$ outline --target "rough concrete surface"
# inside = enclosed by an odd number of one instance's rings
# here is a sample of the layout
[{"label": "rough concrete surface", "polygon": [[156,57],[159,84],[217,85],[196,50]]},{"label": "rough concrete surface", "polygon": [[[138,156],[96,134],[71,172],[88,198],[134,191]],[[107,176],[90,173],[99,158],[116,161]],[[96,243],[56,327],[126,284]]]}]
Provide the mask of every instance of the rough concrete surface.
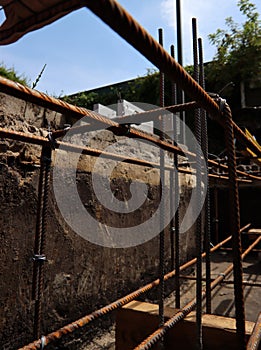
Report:
[{"label": "rough concrete surface", "polygon": [[[113,249],[95,245],[85,240],[78,235],[66,224],[57,207],[51,186],[48,208],[48,216],[46,242],[46,253],[47,261],[44,266],[43,311],[42,333],[46,334],[99,308],[156,278],[158,269],[158,236],[144,244],[130,248]],[[34,300],[32,300],[32,279],[33,265],[32,261],[36,220],[38,179],[39,173],[40,147],[9,140],[0,139],[0,208],[1,212],[0,223],[0,250],[1,258],[0,281],[0,305],[2,311],[0,315],[0,349],[15,349],[33,340],[33,328]],[[45,136],[48,124],[54,129],[62,127],[67,120],[63,116],[7,96],[0,93],[0,126],[13,130]],[[132,178],[140,178],[147,183],[149,195],[148,202],[152,211],[158,206],[159,197],[158,170],[142,167],[121,165],[114,170],[112,178],[112,191],[121,198],[122,193],[127,192]],[[116,214],[110,214],[99,206],[91,187],[91,177],[92,164],[89,157],[82,157],[78,165],[77,184],[81,199],[88,211],[97,219],[105,218],[107,223],[113,225],[122,219]],[[93,324],[76,334],[75,340],[68,335],[63,341],[53,345],[53,348],[80,349],[91,336],[93,327],[97,325]],[[181,217],[185,213],[194,179],[186,175],[181,175]],[[88,141],[91,147],[103,148],[115,141],[115,135],[106,131],[99,134],[91,134]],[[194,254],[194,227],[188,233],[182,236],[181,260],[185,261]],[[148,146],[139,149],[137,153],[126,145],[124,149],[138,158],[143,152],[145,159],[157,161],[155,152]],[[142,208],[137,211],[136,216],[126,219],[125,225],[134,224],[139,220],[146,219],[147,212]],[[170,248],[169,233],[166,229],[166,268],[170,268]],[[108,316],[103,322],[98,324],[98,328],[108,327],[114,319]],[[97,339],[95,346],[100,346]]]}]

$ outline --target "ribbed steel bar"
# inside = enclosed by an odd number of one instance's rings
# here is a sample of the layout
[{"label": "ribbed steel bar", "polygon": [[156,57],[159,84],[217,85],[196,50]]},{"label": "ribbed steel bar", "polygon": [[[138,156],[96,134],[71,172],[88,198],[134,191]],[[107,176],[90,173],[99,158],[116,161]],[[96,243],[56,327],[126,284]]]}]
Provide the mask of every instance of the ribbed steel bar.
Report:
[{"label": "ribbed steel bar", "polygon": [[[261,287],[261,283],[248,281],[243,280],[243,284],[244,286],[257,287]],[[180,275],[180,278],[183,279],[191,280],[195,281],[196,279],[196,277],[195,276],[185,275]],[[234,284],[234,281],[230,280],[224,280],[223,279],[222,284],[227,284],[229,285]],[[206,281],[206,278],[202,278],[202,281]],[[212,281],[216,280],[212,278],[211,281]]]},{"label": "ribbed steel bar", "polygon": [[170,269],[173,270],[174,268],[174,257],[175,259],[174,250],[174,229],[175,231],[174,222],[174,218],[175,214],[174,209],[174,202],[175,198],[174,197],[175,193],[174,184],[174,167],[173,170],[170,171],[170,218],[171,218],[169,226],[170,246]]},{"label": "ribbed steel bar", "polygon": [[[197,336],[197,349],[200,350],[203,348],[202,335],[202,259],[201,255],[202,249],[202,212],[200,212],[196,220],[196,252],[197,256],[196,271],[196,278],[197,276],[196,285],[196,314]],[[201,150],[202,135],[201,126],[201,118],[200,109],[195,109],[194,113],[195,117],[195,135],[197,143],[196,144],[196,184],[197,206],[202,208],[202,173]],[[196,82],[199,82],[199,74],[198,51],[197,24],[196,19],[192,17],[192,25],[193,47],[193,52],[194,70],[193,75]]]},{"label": "ribbed steel bar", "polygon": [[[228,166],[224,164],[219,163],[216,161],[209,159],[208,162],[209,165],[212,165],[218,168],[219,167],[227,171],[228,170]],[[246,176],[254,180],[260,180],[261,178],[260,176],[256,176],[248,173],[242,172],[244,171],[238,170],[236,168],[236,173],[243,176]]]},{"label": "ribbed steel bar", "polygon": [[[175,164],[173,160],[173,171],[170,171],[170,217],[171,219],[169,227],[170,237],[170,251],[171,261],[170,266],[172,271],[174,268],[174,229],[175,231],[174,224],[174,214],[175,216],[174,207],[174,202],[176,194],[175,192],[174,185],[174,170]],[[176,105],[177,99],[176,84],[172,82],[171,87],[171,101],[172,105]],[[175,139],[174,135],[175,129],[175,115],[173,112],[173,144],[175,144]],[[171,55],[174,59],[175,56],[174,45],[171,45]]]},{"label": "ribbed steel bar", "polygon": [[152,110],[131,115],[123,116],[121,116],[113,118],[113,121],[121,123],[140,123],[152,121],[156,120],[160,116],[165,116],[161,113],[167,111],[171,113],[177,113],[183,111],[190,111],[196,109],[194,108],[199,108],[199,104],[194,101],[190,102],[189,102],[181,104],[173,104],[170,106],[166,106],[163,108],[156,108]]},{"label": "ribbed steel bar", "polygon": [[225,130],[225,136],[228,160],[229,184],[230,216],[230,231],[233,237],[232,243],[233,251],[233,256],[234,282],[235,280],[234,289],[236,320],[236,324],[238,341],[240,345],[240,349],[244,350],[246,348],[245,335],[245,319],[244,300],[243,287],[242,283],[243,279],[242,256],[241,257],[242,248],[241,244],[240,225],[239,200],[238,186],[236,172],[236,159],[234,139],[234,132],[232,122],[232,115],[229,107],[226,103],[224,106]]},{"label": "ribbed steel bar", "polygon": [[[97,125],[101,125],[105,128],[107,128],[116,134],[120,135],[124,135],[128,137],[135,138],[139,138],[151,142],[160,147],[171,152],[177,152],[182,155],[186,154],[193,157],[193,153],[185,150],[185,152],[178,147],[174,146],[166,141],[161,140],[154,136],[148,134],[136,129],[117,123],[112,120],[102,116],[96,113],[83,108],[74,106],[69,104],[65,102],[48,96],[35,90],[25,87],[22,85],[0,77],[0,90],[8,90],[6,92],[12,95],[16,96],[21,94],[21,98],[28,100],[32,100],[36,103],[43,106],[47,104],[45,107],[58,111],[65,114],[76,115],[79,117],[86,117],[90,121],[97,123]],[[4,129],[0,128],[0,134],[4,135]],[[19,140],[24,141],[22,136]]]},{"label": "ribbed steel bar", "polygon": [[[49,96],[41,92],[34,90],[0,76],[0,91],[16,97],[26,101],[31,102],[43,107],[56,111],[65,115],[69,115],[78,119],[84,117],[88,118],[89,122],[95,122],[95,128],[92,130],[108,127],[114,127],[117,129],[124,131],[124,126],[120,125],[117,123],[92,111],[87,110],[87,109],[75,106],[58,99]],[[257,156],[261,156],[261,150],[250,140],[246,136],[242,130],[234,123],[233,124],[236,135],[244,144],[255,152]],[[137,137],[144,138],[144,134],[136,130],[134,133],[131,128],[128,133],[128,137]],[[213,105],[218,114],[218,105],[202,90],[207,97],[208,104]],[[191,81],[195,84],[190,76],[182,69]],[[197,106],[198,106],[203,104],[197,101]],[[164,144],[160,145],[164,148]],[[155,140],[155,138],[151,137]]]},{"label": "ribbed steel bar", "polygon": [[[180,244],[179,237],[180,233],[179,210],[179,176],[177,171],[174,171],[174,205],[175,211],[174,226],[172,222],[171,228],[172,230],[172,237],[174,233],[175,243],[175,269],[176,273],[175,282],[175,304],[176,308],[180,308],[180,282],[179,278],[180,270]],[[179,122],[177,115],[173,114],[173,133],[174,139],[173,143],[177,145],[179,141],[178,136],[178,126]],[[173,104],[177,103],[177,88],[176,83],[172,82],[172,94]],[[174,153],[174,168],[178,170],[178,155]],[[171,49],[171,57],[175,58],[174,46],[172,44]]]},{"label": "ribbed steel bar", "polygon": [[[209,174],[209,178],[215,180],[229,180],[229,178],[226,174],[226,176],[217,175],[213,174]],[[245,183],[252,183],[252,180],[242,179],[238,179],[238,182]]]},{"label": "ribbed steel bar", "polygon": [[[191,77],[161,46],[120,4],[114,0],[95,0],[97,1],[86,0],[86,6],[99,17],[132,46],[138,50],[142,54],[151,62],[163,72],[188,94],[193,99],[197,101],[201,107],[206,109],[212,117],[218,117],[220,114],[220,110],[218,105]],[[261,156],[261,150],[250,140],[246,136],[241,129],[234,124],[236,133],[244,143],[248,145],[253,151],[256,150],[258,156]],[[220,118],[216,120],[223,125],[223,123]]]},{"label": "ribbed steel bar", "polygon": [[[94,156],[100,156],[101,154],[105,157],[109,159],[121,160],[123,162],[144,166],[151,166],[159,168],[159,164],[152,162],[146,161],[141,159],[129,157],[125,157],[120,155],[87,147],[83,147],[76,145],[60,141],[56,141],[57,147],[62,146],[63,149],[72,152],[81,152],[84,154]],[[31,134],[10,130],[0,127],[0,137],[29,143],[41,146],[49,144],[49,140],[44,137]],[[164,148],[173,153],[177,152],[179,154],[184,155],[188,155],[188,153],[182,151],[180,148],[167,143]],[[252,179],[261,180],[261,177],[254,176],[250,174],[237,170],[237,173],[244,176]],[[222,176],[213,174],[209,174],[210,177],[213,177],[227,179],[225,176]],[[215,166],[219,166],[219,163],[209,159],[209,164]],[[181,172],[190,174],[192,170],[188,170],[179,168],[180,173]],[[170,170],[174,168],[170,166],[166,166],[166,170]],[[195,157],[195,154],[189,152],[190,157]],[[227,165],[220,166],[227,170]],[[170,148],[167,147],[170,145]]]},{"label": "ribbed steel bar", "polygon": [[[97,157],[98,156],[103,155],[103,157],[109,158],[132,164],[151,167],[151,166],[160,168],[160,165],[154,162],[150,162],[145,160],[140,159],[131,157],[126,157],[116,154],[96,149],[89,147],[84,147],[64,142],[60,141],[56,141],[57,147],[61,147],[65,150],[72,152],[81,152],[84,154],[93,156]],[[29,143],[41,146],[50,144],[47,138],[41,136],[37,136],[32,134],[28,134],[21,132],[6,129],[0,127],[0,137]],[[170,166],[166,166],[166,169],[170,170],[174,168]],[[174,148],[177,149],[177,147]]]},{"label": "ribbed steel bar", "polygon": [[[35,265],[33,280],[33,288],[35,291],[33,296],[35,301],[34,328],[34,334],[35,338],[39,338],[41,333],[42,309],[43,280],[44,273],[45,249],[46,236],[47,214],[49,187],[50,168],[51,160],[51,150],[50,145],[42,147],[41,162],[41,167],[39,179],[39,195],[38,202],[39,200],[38,209],[39,213],[37,213],[37,227],[41,234],[37,235],[35,245],[37,244],[38,248],[38,253],[34,255],[34,267]],[[37,288],[34,286],[37,285]]]},{"label": "ribbed steel bar", "polygon": [[[59,339],[66,334],[74,332],[75,330],[84,326],[96,319],[114,310],[119,308],[145,293],[155,287],[159,285],[159,278],[122,298],[115,301],[110,304],[103,307],[84,317],[53,332],[49,334],[44,337],[46,346],[53,341]],[[41,348],[41,338],[32,343],[27,345],[19,350],[35,350]],[[212,253],[227,243],[232,239],[232,236],[228,236],[228,237],[210,249]],[[183,271],[188,268],[195,264],[197,259],[193,257],[193,259],[180,266],[180,271]],[[175,276],[175,269],[165,275],[164,279],[166,281]],[[251,225],[250,223],[241,228],[241,232],[249,228]],[[202,258],[205,258],[205,253],[202,253]]]},{"label": "ribbed steel bar", "polygon": [[37,207],[36,226],[33,261],[33,271],[32,294],[32,298],[35,302],[34,309],[34,338],[36,339],[40,337],[41,308],[39,297],[39,277],[41,265],[44,262],[39,259],[41,255],[42,228],[43,203],[44,192],[45,170],[45,165],[43,160],[44,154],[44,147],[43,145],[41,155],[41,163],[38,184],[38,202]]},{"label": "ribbed steel bar", "polygon": [[[183,67],[183,59],[182,38],[182,22],[181,5],[180,0],[176,0],[176,14],[177,32],[176,30],[177,36],[177,60],[181,67],[182,65]],[[180,129],[180,142],[185,144],[186,143],[185,130],[185,112],[183,109],[180,114],[180,118],[182,121]],[[177,95],[178,103],[184,103],[185,99],[184,92],[182,89],[177,89]]]},{"label": "ribbed steel bar", "polygon": [[247,344],[247,350],[257,350],[260,348],[261,338],[261,312],[260,312],[253,331]]},{"label": "ribbed steel bar", "polygon": [[[206,253],[205,263],[206,275],[206,312],[211,315],[211,291],[210,287],[211,279],[211,273],[210,250],[210,195],[209,188],[208,167],[205,168],[207,173],[206,180],[207,188],[205,202],[204,207],[205,205],[205,216],[204,239],[204,249]],[[206,164],[207,164],[208,160],[208,139],[207,116],[205,109],[201,109],[200,114],[202,134],[202,150]],[[199,78],[199,82],[205,91],[205,74],[204,69],[203,46],[202,39],[200,38],[198,39],[199,61],[199,67],[200,71]]]},{"label": "ribbed steel bar", "polygon": [[219,240],[219,209],[218,204],[219,206],[218,195],[218,189],[216,185],[213,190],[214,202],[214,219],[213,217],[214,225],[214,230],[215,242],[216,244]]},{"label": "ribbed steel bar", "polygon": [[[165,322],[163,327],[161,327],[149,336],[137,346],[134,350],[148,350],[160,340],[162,336],[165,336],[168,331],[173,328],[176,324],[182,320],[196,307],[197,303],[197,298],[195,298],[171,318],[166,322]],[[228,274],[230,274],[234,267],[234,264],[230,264],[223,273],[220,274],[211,284],[211,290],[217,287],[224,279]],[[242,255],[243,260],[251,250],[257,245],[258,245],[261,240],[261,235],[254,242]],[[206,298],[206,292],[204,289],[202,292],[202,299]],[[240,340],[238,338],[237,345],[239,349],[241,346]]]},{"label": "ribbed steel bar", "polygon": [[[163,205],[160,209],[160,224],[159,247],[159,282],[160,280],[159,287],[159,328],[164,324],[164,294],[165,288],[164,284],[165,266],[165,261],[164,257],[165,249],[165,206]],[[161,193],[161,200],[164,204],[165,199],[165,152],[161,147],[160,152],[160,171]],[[164,73],[160,72],[160,107],[164,107],[165,103],[165,80]],[[159,134],[161,140],[164,140],[165,125],[164,120],[162,115],[160,121],[160,130]],[[163,47],[163,31],[161,27],[158,31],[159,39],[159,44]]]},{"label": "ribbed steel bar", "polygon": [[131,45],[135,48],[151,62],[171,79],[173,79],[178,85],[182,89],[202,106],[208,110],[211,115],[220,115],[219,107],[191,77],[163,48],[118,2],[111,0],[98,0],[94,2],[90,0],[86,0],[86,6],[99,17]]}]

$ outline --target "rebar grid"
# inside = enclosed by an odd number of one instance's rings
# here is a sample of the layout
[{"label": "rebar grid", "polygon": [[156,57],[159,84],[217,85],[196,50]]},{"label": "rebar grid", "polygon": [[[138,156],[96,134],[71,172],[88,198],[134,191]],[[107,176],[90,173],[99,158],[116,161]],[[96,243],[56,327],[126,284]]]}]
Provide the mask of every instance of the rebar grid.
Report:
[{"label": "rebar grid", "polygon": [[[235,208],[232,212],[232,223],[235,224],[230,231],[233,232],[234,258],[234,274],[238,273],[238,278],[235,282],[236,314],[237,324],[237,332],[241,342],[242,349],[245,349],[244,340],[244,308],[241,291],[242,287],[242,265],[240,253],[241,247],[239,227],[238,196],[234,149],[232,143],[233,129],[240,139],[260,157],[261,152],[260,148],[247,138],[241,129],[233,123],[230,113],[227,106],[225,106],[224,119],[222,119],[222,113],[218,104],[209,97],[206,93],[184,70],[174,59],[170,57],[151,36],[114,0],[98,0],[94,2],[90,0],[86,0],[86,5],[97,15],[101,18],[133,46],[173,80],[202,107],[216,120],[225,127],[229,157],[229,164],[228,168],[230,181],[230,192],[232,200],[235,201]],[[92,112],[73,106],[68,105],[63,102],[50,98],[45,95],[20,86],[4,83],[0,78],[0,86],[3,92],[8,92],[20,98],[23,98],[40,105],[49,106],[55,105],[55,110],[66,112],[70,111],[76,116],[87,116],[90,120],[94,120],[104,126],[110,126],[111,130],[120,134],[126,132],[126,127],[118,124]],[[149,139],[165,150],[170,148],[173,152],[175,147],[167,145],[161,140],[157,140],[133,129],[128,129],[129,133],[129,137],[139,137],[147,140]],[[177,318],[181,316],[195,306],[193,300],[182,312]],[[211,287],[215,287],[218,279],[211,283]],[[177,147],[174,152],[181,152]]]},{"label": "rebar grid", "polygon": [[[147,350],[151,348],[155,344],[172,328],[179,322],[185,318],[196,306],[197,302],[196,298],[190,302],[171,318],[166,322],[165,321],[164,326],[158,329],[152,334],[149,336],[134,349],[132,350]],[[211,290],[217,287],[224,279],[234,268],[234,264],[232,263],[227,267],[225,271],[218,276],[215,280],[211,282]],[[241,256],[243,260],[255,246],[258,245],[261,240],[261,235],[251,244]],[[202,295],[202,299],[206,298],[206,292],[207,291],[203,290]],[[242,348],[242,345],[238,337],[238,346]]]},{"label": "rebar grid", "polygon": [[[152,282],[123,297],[115,301],[110,304],[103,307],[82,318],[55,331],[45,336],[45,344],[47,345],[52,342],[59,339],[66,334],[74,332],[77,329],[83,327],[96,319],[105,315],[115,310],[120,308],[155,287],[159,285],[159,279],[157,279]],[[20,350],[36,350],[41,348],[41,339],[39,339],[19,349]],[[211,253],[217,250],[227,243],[232,239],[232,236],[228,236],[228,237],[218,244],[211,248]],[[180,271],[183,271],[196,263],[197,259],[198,258],[194,258],[180,266]],[[164,280],[167,281],[175,276],[175,269],[164,276]],[[241,228],[240,232],[247,230],[251,225],[250,223]],[[202,253],[202,258],[206,257],[206,253]]]},{"label": "rebar grid", "polygon": [[[159,168],[160,164],[136,158],[130,157],[126,157],[116,154],[96,149],[89,147],[84,147],[68,143],[61,141],[56,141],[56,146],[68,151],[73,152],[79,152],[85,155],[88,155],[96,157],[100,156],[102,154],[104,158],[119,160],[126,163],[138,165],[143,166]],[[49,140],[45,137],[28,134],[21,132],[10,130],[0,127],[0,137],[29,143],[42,146],[49,144]],[[191,157],[195,157],[195,154],[186,152],[177,147],[170,144],[166,144],[171,146],[168,150],[173,153],[177,152],[177,154],[186,155],[190,155]],[[261,177],[257,176],[238,170],[237,169],[237,174],[241,175],[250,179],[257,180],[261,180]],[[219,167],[227,171],[228,167],[225,165],[209,159],[208,162],[210,166]],[[210,177],[224,179],[228,179],[225,174],[219,175],[213,174],[209,174]],[[179,171],[185,173],[189,174],[193,174],[193,171],[179,167]],[[165,165],[165,170],[173,170],[172,166]],[[243,178],[239,180],[245,181]]]}]

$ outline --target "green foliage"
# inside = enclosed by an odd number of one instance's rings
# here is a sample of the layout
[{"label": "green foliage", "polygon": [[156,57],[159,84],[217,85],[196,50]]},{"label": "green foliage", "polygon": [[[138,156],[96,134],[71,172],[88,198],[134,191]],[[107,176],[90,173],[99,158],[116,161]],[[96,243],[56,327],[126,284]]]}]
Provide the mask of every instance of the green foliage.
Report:
[{"label": "green foliage", "polygon": [[125,82],[118,84],[114,86],[101,88],[98,92],[82,92],[74,95],[68,96],[63,97],[63,100],[72,104],[89,109],[92,109],[95,103],[100,103],[104,105],[108,105],[115,104],[118,99],[123,99],[134,102],[140,101],[149,103],[154,104],[158,104],[159,94],[159,73],[154,70],[148,70],[146,76],[135,79],[126,83]]},{"label": "green foliage", "polygon": [[18,75],[14,68],[7,68],[2,62],[0,65],[0,76],[2,76],[3,77],[19,83],[23,85],[28,86],[29,84],[28,79],[23,75]]},{"label": "green foliage", "polygon": [[98,102],[96,102],[98,98],[98,94],[97,94],[93,92],[88,93],[82,92],[81,93],[70,96],[64,96],[63,99],[65,101],[72,104],[89,109],[92,109],[93,104]]},{"label": "green foliage", "polygon": [[211,81],[218,81],[218,89],[230,81],[237,83],[241,81],[248,82],[254,79],[261,79],[261,24],[257,10],[255,5],[248,0],[239,0],[237,5],[242,13],[246,18],[246,20],[241,26],[230,17],[226,19],[227,30],[219,29],[214,33],[209,35],[210,42],[217,47],[217,52],[212,63],[209,67],[208,72],[208,79]]}]

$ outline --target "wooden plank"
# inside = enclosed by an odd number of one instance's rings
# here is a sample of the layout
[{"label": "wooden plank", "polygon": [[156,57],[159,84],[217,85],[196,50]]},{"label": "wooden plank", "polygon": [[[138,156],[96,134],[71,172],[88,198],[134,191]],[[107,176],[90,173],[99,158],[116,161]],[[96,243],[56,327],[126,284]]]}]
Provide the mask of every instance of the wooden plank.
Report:
[{"label": "wooden plank", "polygon": [[[158,328],[158,305],[137,301],[133,301],[117,311],[116,322],[116,350],[131,350],[155,330]],[[238,345],[236,339],[236,326],[235,319],[221,316],[211,315],[203,315],[202,321],[204,350],[238,350]],[[182,321],[177,324],[173,329],[169,331],[165,339],[165,350],[179,349],[186,350],[191,350],[196,349],[196,333],[195,312],[192,312]],[[173,308],[167,307],[165,313],[166,320],[173,316],[178,310]],[[246,334],[248,339],[254,327],[254,323],[246,321]],[[156,350],[159,346],[155,345],[152,349]]]}]

